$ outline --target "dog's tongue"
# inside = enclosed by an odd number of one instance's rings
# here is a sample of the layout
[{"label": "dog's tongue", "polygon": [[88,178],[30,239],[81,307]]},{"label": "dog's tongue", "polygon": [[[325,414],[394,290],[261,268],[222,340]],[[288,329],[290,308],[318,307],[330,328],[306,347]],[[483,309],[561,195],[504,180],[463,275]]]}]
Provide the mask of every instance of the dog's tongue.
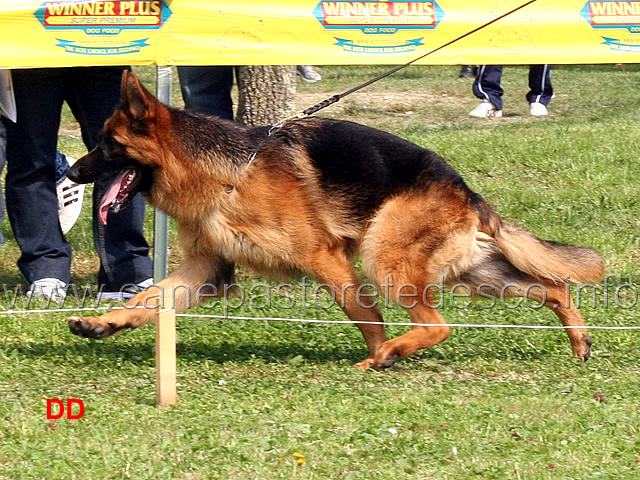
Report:
[{"label": "dog's tongue", "polygon": [[126,169],[119,174],[112,183],[107,192],[102,197],[99,207],[99,217],[104,226],[107,224],[107,218],[109,209],[112,203],[117,197],[120,190],[126,182],[126,178],[132,171],[132,169]]}]

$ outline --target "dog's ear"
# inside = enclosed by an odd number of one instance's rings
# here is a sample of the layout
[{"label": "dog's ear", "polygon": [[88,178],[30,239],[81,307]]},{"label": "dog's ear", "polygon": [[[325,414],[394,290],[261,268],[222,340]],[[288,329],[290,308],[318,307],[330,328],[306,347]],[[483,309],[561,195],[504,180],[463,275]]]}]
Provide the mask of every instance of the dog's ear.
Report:
[{"label": "dog's ear", "polygon": [[131,119],[141,121],[149,117],[155,111],[155,107],[157,103],[157,99],[141,84],[136,74],[130,71],[123,71],[121,88],[122,98],[122,109]]}]

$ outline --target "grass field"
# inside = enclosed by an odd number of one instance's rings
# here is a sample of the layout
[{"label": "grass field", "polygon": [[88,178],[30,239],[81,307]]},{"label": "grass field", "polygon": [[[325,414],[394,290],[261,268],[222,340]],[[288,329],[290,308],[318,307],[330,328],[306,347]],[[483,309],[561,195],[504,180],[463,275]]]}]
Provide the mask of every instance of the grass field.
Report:
[{"label": "grass field", "polygon": [[[180,316],[178,323],[178,404],[164,411],[155,407],[154,329],[150,326],[102,341],[89,341],[69,334],[64,312],[0,315],[0,479],[421,479],[640,479],[640,333],[636,330],[591,330],[595,345],[588,365],[573,359],[566,334],[561,330],[454,328],[448,341],[401,361],[389,372],[357,371],[351,365],[367,356],[358,328],[347,324],[309,324]],[[556,95],[547,118],[529,118],[526,101],[527,67],[507,67],[504,74],[505,118],[485,121],[466,117],[477,101],[471,94],[471,79],[458,79],[458,66],[412,67],[345,99],[320,113],[385,129],[441,154],[508,220],[519,223],[541,237],[595,247],[604,255],[610,286],[599,286],[594,299],[588,291],[581,308],[588,326],[640,326],[637,289],[640,285],[640,181],[637,175],[640,138],[640,65],[557,66],[552,74]],[[483,303],[464,308],[448,303],[442,313],[450,323],[559,325],[553,313],[513,303],[488,309]],[[298,103],[302,109],[381,73],[386,67],[319,67],[324,79],[319,84],[299,84]],[[291,309],[261,301],[226,307],[229,315],[345,320],[344,314],[324,298],[299,298]],[[68,237],[74,248],[73,280],[80,285],[93,285],[97,263],[92,244],[89,207]],[[11,307],[6,294],[24,281],[15,266],[19,253],[7,221],[1,226],[8,240],[0,253],[2,261],[0,311]],[[81,420],[47,420],[46,399],[82,399],[86,410]],[[66,110],[60,140],[61,150],[78,157],[84,152],[77,126]],[[238,278],[246,289],[261,292],[266,281],[242,270]],[[387,322],[408,322],[400,308],[383,308]],[[191,310],[192,314],[224,314],[221,306]],[[136,69],[152,85],[154,68]],[[406,327],[389,327],[390,337],[403,333]],[[179,261],[180,251],[171,248],[171,265]],[[181,104],[176,87],[173,103]]]}]

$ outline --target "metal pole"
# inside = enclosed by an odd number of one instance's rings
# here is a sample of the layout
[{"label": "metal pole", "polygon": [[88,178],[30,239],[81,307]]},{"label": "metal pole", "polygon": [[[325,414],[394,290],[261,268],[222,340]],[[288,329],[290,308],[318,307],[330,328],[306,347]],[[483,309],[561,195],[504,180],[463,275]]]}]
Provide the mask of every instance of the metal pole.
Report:
[{"label": "metal pole", "polygon": [[[154,231],[153,248],[154,282],[158,282],[168,275],[168,233],[169,225],[168,216],[163,212],[156,209],[154,213]],[[157,66],[157,86],[156,93],[159,100],[166,105],[171,105],[171,99],[172,73],[171,67],[165,66]]]},{"label": "metal pole", "polygon": [[[167,407],[176,403],[177,392],[176,373],[177,366],[176,351],[176,327],[175,310],[171,304],[173,300],[169,292],[163,292],[161,289],[160,293],[162,301],[158,308],[156,319],[156,349],[157,405],[161,407]],[[168,275],[168,215],[156,209],[154,213],[154,238],[153,242],[154,250],[154,283],[158,282]],[[167,105],[171,105],[171,97],[172,75],[171,67],[157,66],[157,86],[156,95],[161,102]]]}]

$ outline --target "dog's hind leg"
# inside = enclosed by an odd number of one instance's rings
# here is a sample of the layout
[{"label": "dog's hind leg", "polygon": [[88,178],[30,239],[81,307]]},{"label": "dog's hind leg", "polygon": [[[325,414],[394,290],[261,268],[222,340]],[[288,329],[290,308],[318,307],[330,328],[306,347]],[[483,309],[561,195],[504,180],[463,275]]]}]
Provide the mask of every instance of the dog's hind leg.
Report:
[{"label": "dog's hind leg", "polygon": [[591,339],[587,333],[582,317],[570,294],[569,285],[562,283],[557,284],[550,280],[537,279],[515,268],[499,251],[489,248],[490,253],[486,255],[471,268],[459,277],[457,281],[468,286],[471,291],[479,293],[483,297],[491,296],[503,298],[527,298],[546,306],[558,316],[564,326],[571,327],[566,329],[575,356],[587,361],[590,355]]},{"label": "dog's hind leg", "polygon": [[434,306],[431,296],[432,288],[467,267],[472,255],[476,218],[475,212],[469,208],[466,198],[455,188],[444,185],[435,187],[425,193],[409,193],[396,197],[382,208],[371,225],[363,241],[363,266],[371,280],[384,287],[386,298],[407,310],[414,325],[409,332],[386,342],[379,347],[371,365],[374,369],[390,368],[398,359],[408,356],[420,349],[431,347],[447,339],[451,330]]},{"label": "dog's hind leg", "polygon": [[581,313],[575,305],[571,296],[569,288],[566,284],[555,285],[551,283],[543,283],[540,288],[529,289],[528,297],[546,306],[556,314],[564,326],[567,327],[566,331],[571,343],[573,354],[586,362],[590,358],[592,339],[588,334]]},{"label": "dog's hind leg", "polygon": [[382,316],[370,297],[361,294],[361,282],[349,261],[339,252],[324,252],[314,254],[312,273],[316,279],[330,287],[336,302],[356,325],[363,335],[369,351],[369,357],[355,365],[359,369],[370,369],[379,346],[387,340],[384,329]]},{"label": "dog's hind leg", "polygon": [[391,367],[398,359],[406,357],[421,349],[431,347],[440,343],[448,338],[450,333],[450,327],[446,325],[446,322],[439,312],[433,308],[422,303],[418,303],[412,308],[408,309],[409,314],[411,319],[414,324],[409,332],[383,343],[378,349],[371,367],[377,370]]},{"label": "dog's hind leg", "polygon": [[[413,324],[410,331],[396,338],[391,339],[380,345],[370,366],[377,370],[391,367],[398,359],[406,357],[421,349],[431,347],[440,343],[449,337],[450,329],[445,320],[434,307],[433,288],[437,286],[436,276],[430,271],[429,266],[435,263],[428,249],[418,252],[419,248],[409,247],[386,249],[384,253],[379,255],[375,271],[379,274],[385,275],[386,279],[378,278],[377,282],[383,287],[387,300],[392,300],[408,312]],[[405,252],[413,250],[414,255],[408,259]],[[365,265],[370,258],[363,258]]]}]

